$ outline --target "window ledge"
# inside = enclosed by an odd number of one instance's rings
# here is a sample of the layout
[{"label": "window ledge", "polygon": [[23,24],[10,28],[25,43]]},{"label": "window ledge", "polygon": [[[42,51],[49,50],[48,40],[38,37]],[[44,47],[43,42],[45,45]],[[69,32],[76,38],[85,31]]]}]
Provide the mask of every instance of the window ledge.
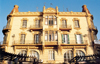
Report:
[{"label": "window ledge", "polygon": [[75,27],[74,29],[78,30],[82,29],[80,27]]},{"label": "window ledge", "polygon": [[19,28],[23,30],[28,29],[26,28]]}]

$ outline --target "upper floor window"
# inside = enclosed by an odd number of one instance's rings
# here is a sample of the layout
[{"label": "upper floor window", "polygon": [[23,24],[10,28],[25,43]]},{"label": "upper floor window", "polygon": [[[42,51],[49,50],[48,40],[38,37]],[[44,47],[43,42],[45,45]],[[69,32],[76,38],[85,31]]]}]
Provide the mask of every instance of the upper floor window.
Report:
[{"label": "upper floor window", "polygon": [[45,24],[48,25],[57,25],[57,20],[56,16],[46,16],[45,19]]},{"label": "upper floor window", "polygon": [[76,40],[77,44],[83,44],[83,41],[82,36],[83,35],[79,34],[74,35],[76,36]]},{"label": "upper floor window", "polygon": [[40,27],[40,20],[36,20],[35,24],[36,22],[35,27],[38,28]]},{"label": "upper floor window", "polygon": [[46,31],[45,34],[45,41],[48,41],[48,31]]},{"label": "upper floor window", "polygon": [[67,23],[66,20],[62,20],[62,27],[65,28],[67,27]]},{"label": "upper floor window", "polygon": [[49,50],[49,60],[55,60],[55,54],[53,50]]},{"label": "upper floor window", "polygon": [[39,43],[39,34],[35,34],[34,37],[35,43],[34,41],[35,44]]},{"label": "upper floor window", "polygon": [[79,21],[77,20],[73,21],[75,22],[75,26],[76,28],[80,28]]},{"label": "upper floor window", "polygon": [[21,38],[20,42],[21,44],[25,44],[25,37],[26,35],[25,34],[21,34]]},{"label": "upper floor window", "polygon": [[69,44],[69,35],[67,34],[62,34],[62,43]]},{"label": "upper floor window", "polygon": [[25,28],[27,27],[27,20],[23,20],[23,24],[22,27]]},{"label": "upper floor window", "polygon": [[45,31],[45,41],[57,41],[58,39],[57,31],[53,31],[49,30],[51,31]]}]

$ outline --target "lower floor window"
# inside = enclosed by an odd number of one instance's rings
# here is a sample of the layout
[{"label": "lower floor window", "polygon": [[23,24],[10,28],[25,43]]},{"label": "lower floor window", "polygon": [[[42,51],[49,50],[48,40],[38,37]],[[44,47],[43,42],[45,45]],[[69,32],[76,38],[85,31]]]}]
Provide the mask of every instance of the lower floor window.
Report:
[{"label": "lower floor window", "polygon": [[83,51],[77,50],[76,52],[76,56],[85,56],[85,53]]},{"label": "lower floor window", "polygon": [[30,50],[29,56],[36,57],[38,59],[39,59],[39,55],[38,52],[37,52],[33,50],[31,52]]},{"label": "lower floor window", "polygon": [[23,51],[19,52],[19,55],[26,56],[27,56],[27,51],[25,50],[21,50]]},{"label": "lower floor window", "polygon": [[64,55],[64,61],[67,61],[72,59],[73,57],[73,51],[69,50],[70,51],[66,51]]},{"label": "lower floor window", "polygon": [[55,59],[55,55],[53,50],[50,50],[49,53],[49,60],[54,60]]}]

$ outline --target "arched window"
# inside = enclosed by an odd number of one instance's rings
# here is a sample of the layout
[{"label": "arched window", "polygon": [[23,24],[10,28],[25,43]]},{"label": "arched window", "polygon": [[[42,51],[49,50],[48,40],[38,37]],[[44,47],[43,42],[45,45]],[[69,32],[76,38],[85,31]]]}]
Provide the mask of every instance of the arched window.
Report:
[{"label": "arched window", "polygon": [[25,50],[23,50],[19,52],[19,55],[27,56],[27,51]]},{"label": "arched window", "polygon": [[33,50],[31,50],[29,54],[29,56],[36,57],[38,59],[39,59],[39,55],[38,52],[37,52]]},{"label": "arched window", "polygon": [[73,51],[71,50],[67,51],[64,53],[64,62],[68,62],[67,61],[72,59],[73,57]]},{"label": "arched window", "polygon": [[83,51],[79,50],[76,51],[76,56],[85,56],[85,53]]}]

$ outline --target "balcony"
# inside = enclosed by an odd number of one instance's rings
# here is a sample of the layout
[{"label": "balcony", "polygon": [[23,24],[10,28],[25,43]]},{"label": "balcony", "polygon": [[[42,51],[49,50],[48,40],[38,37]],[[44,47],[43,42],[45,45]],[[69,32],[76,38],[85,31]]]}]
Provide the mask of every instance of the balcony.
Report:
[{"label": "balcony", "polygon": [[40,25],[32,25],[28,28],[31,30],[35,31],[39,31],[43,29],[44,28]]},{"label": "balcony", "polygon": [[67,30],[71,30],[72,28],[72,26],[70,25],[60,25],[59,30],[66,31]]},{"label": "balcony", "polygon": [[45,41],[45,44],[46,46],[51,45],[58,45],[58,41]]},{"label": "balcony", "polygon": [[2,31],[3,33],[3,34],[9,30],[11,30],[11,26],[4,26]]},{"label": "balcony", "polygon": [[96,26],[91,26],[90,24],[89,29],[95,31],[96,35],[98,32],[98,30]]},{"label": "balcony", "polygon": [[25,40],[25,42],[22,42],[18,40],[16,40],[13,42],[13,46],[19,46],[23,45],[28,46],[38,46],[42,45],[42,41],[39,40],[39,41]]}]

